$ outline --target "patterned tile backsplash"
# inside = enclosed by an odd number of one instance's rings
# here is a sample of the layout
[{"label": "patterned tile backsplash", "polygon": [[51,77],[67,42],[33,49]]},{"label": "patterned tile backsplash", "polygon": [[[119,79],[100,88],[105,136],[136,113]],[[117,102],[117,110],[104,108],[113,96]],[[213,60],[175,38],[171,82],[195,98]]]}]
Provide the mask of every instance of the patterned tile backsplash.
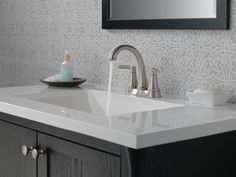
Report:
[{"label": "patterned tile backsplash", "polygon": [[[16,86],[38,84],[40,79],[58,73],[63,57],[64,50],[68,49],[71,53],[74,59],[76,74],[78,76],[87,78],[90,83],[102,85],[106,85],[108,81],[109,64],[108,57],[110,51],[115,47],[121,44],[129,44],[135,46],[143,56],[149,76],[152,67],[158,67],[161,71],[160,76],[160,84],[162,92],[170,95],[185,96],[185,91],[194,89],[203,86],[211,86],[221,88],[234,93],[236,86],[236,0],[231,0],[231,30],[226,31],[212,30],[101,30],[101,0],[0,0],[0,86]],[[133,56],[127,52],[123,52],[115,65],[113,81],[113,88],[120,88],[126,87],[129,71],[119,71],[116,67],[120,64],[134,64]]]}]

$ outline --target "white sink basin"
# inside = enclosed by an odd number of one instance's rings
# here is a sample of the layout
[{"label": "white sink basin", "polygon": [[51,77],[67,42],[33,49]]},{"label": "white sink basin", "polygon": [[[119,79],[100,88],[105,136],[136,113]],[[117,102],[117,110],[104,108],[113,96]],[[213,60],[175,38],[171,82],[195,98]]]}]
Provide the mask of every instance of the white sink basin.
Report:
[{"label": "white sink basin", "polygon": [[111,96],[109,109],[107,109],[107,92],[102,91],[88,90],[62,90],[55,92],[42,92],[38,94],[27,95],[19,96],[27,99],[41,102],[53,105],[65,107],[78,110],[95,114],[100,115],[105,115],[109,116],[125,114],[132,113],[147,111],[164,109],[178,107],[183,106],[183,105],[172,103],[154,100],[136,97],[127,95],[115,94],[112,93]]}]

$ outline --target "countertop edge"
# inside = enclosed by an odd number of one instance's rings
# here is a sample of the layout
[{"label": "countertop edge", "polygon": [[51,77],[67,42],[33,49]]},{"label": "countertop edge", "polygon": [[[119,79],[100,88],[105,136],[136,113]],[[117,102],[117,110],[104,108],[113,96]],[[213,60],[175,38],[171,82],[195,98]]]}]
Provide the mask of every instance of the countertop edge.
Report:
[{"label": "countertop edge", "polygon": [[[71,131],[89,136],[110,142],[135,149],[137,149],[137,136],[135,136],[108,129],[91,124],[88,123],[78,122],[71,120],[72,124],[70,124],[70,128],[65,128],[68,124],[67,119],[63,118],[62,116],[54,115],[52,114],[39,111],[28,108],[21,107],[14,105],[8,103],[0,102],[1,112],[15,116],[25,119],[41,123],[59,128]],[[37,118],[31,118],[36,116],[35,115],[35,114],[37,114]],[[58,121],[59,116],[60,118],[61,121]],[[51,117],[48,120],[47,117]]]},{"label": "countertop edge", "polygon": [[[161,145],[166,144],[189,140],[199,138],[215,135],[232,131],[235,131],[236,122],[235,118],[230,120],[225,120],[217,122],[187,127],[178,129],[174,129],[169,131],[160,132],[146,135],[141,135],[137,137],[137,149],[145,148],[153,146]],[[149,143],[152,142],[158,142],[158,144],[156,143]],[[147,137],[148,139],[149,142],[147,142]]]}]

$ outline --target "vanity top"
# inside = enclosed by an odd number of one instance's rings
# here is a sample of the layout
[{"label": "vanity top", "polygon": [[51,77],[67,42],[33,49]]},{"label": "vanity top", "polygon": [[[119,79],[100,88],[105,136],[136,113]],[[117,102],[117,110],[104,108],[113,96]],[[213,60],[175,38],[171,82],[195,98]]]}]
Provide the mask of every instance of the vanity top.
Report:
[{"label": "vanity top", "polygon": [[78,133],[87,135],[124,146],[136,149],[144,148],[163,144],[186,140],[236,130],[236,105],[230,104],[222,106],[208,107],[192,105],[189,105],[187,101],[168,98],[157,99],[159,100],[184,105],[179,107],[133,113],[129,113],[121,115],[113,115],[109,116],[103,115],[97,115],[90,113],[81,111],[77,109],[69,108],[62,105],[54,105],[24,98],[23,95],[47,93],[48,94],[57,92],[62,93],[73,90],[75,93],[80,90],[93,89],[86,86],[83,88],[62,89],[56,88],[50,88],[40,85],[38,86],[14,87],[0,89],[0,112],[7,113],[22,118],[38,122]]}]

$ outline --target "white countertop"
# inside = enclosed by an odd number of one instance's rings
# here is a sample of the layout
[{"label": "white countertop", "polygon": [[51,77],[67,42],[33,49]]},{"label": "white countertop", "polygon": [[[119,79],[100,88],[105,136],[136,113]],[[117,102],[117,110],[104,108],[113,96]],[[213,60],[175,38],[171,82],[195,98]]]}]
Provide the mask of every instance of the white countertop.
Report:
[{"label": "white countertop", "polygon": [[182,107],[165,109],[161,110],[156,110],[116,116],[102,116],[60,106],[57,106],[22,98],[18,95],[33,94],[44,92],[66,91],[67,89],[50,88],[40,85],[42,86],[30,86],[22,87],[0,88],[0,112],[2,112],[41,123],[60,128],[87,135],[131,148],[137,149],[174,142],[196,138],[236,130],[236,105],[230,104],[223,106],[212,107],[194,106],[190,106],[187,101],[169,99],[165,98],[161,99],[162,100],[187,105]]}]

